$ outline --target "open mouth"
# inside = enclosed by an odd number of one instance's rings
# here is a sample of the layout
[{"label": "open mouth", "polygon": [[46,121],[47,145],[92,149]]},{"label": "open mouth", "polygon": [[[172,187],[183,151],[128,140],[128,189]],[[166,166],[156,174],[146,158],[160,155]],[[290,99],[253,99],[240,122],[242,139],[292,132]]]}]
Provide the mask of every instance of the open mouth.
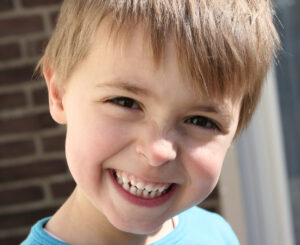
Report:
[{"label": "open mouth", "polygon": [[175,184],[171,183],[154,183],[146,182],[134,176],[132,176],[124,172],[119,170],[111,169],[111,172],[114,178],[120,187],[128,193],[139,198],[148,199],[156,199],[160,197],[162,197],[166,195],[174,188]]}]

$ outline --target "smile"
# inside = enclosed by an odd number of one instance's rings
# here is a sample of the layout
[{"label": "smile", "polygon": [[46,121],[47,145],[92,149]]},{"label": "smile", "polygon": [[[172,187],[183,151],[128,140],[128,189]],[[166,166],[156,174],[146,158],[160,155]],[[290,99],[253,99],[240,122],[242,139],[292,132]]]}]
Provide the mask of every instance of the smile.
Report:
[{"label": "smile", "polygon": [[111,169],[109,172],[112,177],[113,181],[120,192],[127,200],[135,204],[145,206],[155,206],[159,205],[163,203],[169,199],[176,188],[176,184],[172,183],[151,182],[147,182],[138,178],[138,177],[131,175],[121,170]]},{"label": "smile", "polygon": [[128,174],[122,171],[118,170],[114,170],[114,176],[116,179],[119,185],[121,185],[123,189],[129,192],[133,195],[135,195],[139,197],[143,197],[148,199],[158,197],[166,193],[171,186],[173,184],[167,183],[147,183],[142,180]]}]

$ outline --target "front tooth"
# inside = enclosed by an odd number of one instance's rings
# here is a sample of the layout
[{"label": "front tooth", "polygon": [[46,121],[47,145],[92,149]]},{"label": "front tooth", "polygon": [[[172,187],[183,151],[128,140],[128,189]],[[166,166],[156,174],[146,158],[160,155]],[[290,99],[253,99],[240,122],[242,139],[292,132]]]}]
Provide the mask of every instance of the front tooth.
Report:
[{"label": "front tooth", "polygon": [[136,195],[137,193],[137,188],[135,186],[131,186],[129,191],[130,191],[131,194]]},{"label": "front tooth", "polygon": [[156,191],[152,191],[151,193],[150,191],[150,198],[154,198],[156,194]]},{"label": "front tooth", "polygon": [[120,173],[116,171],[116,175],[118,178],[122,178],[121,177]]},{"label": "front tooth", "polygon": [[132,180],[130,180],[131,185],[136,186],[136,182],[133,178]]},{"label": "front tooth", "polygon": [[150,183],[149,185],[147,185],[146,184],[145,189],[149,192],[153,191],[153,187]]},{"label": "front tooth", "polygon": [[149,196],[149,192],[146,190],[143,191],[143,196],[144,198],[148,198]]},{"label": "front tooth", "polygon": [[129,187],[128,183],[123,183],[122,187],[126,190],[129,191],[130,187]]},{"label": "front tooth", "polygon": [[128,184],[129,183],[129,179],[125,176],[122,176],[122,179],[124,183]]},{"label": "front tooth", "polygon": [[139,182],[136,184],[136,186],[137,188],[143,190],[145,186],[143,183]]},{"label": "front tooth", "polygon": [[143,192],[144,191],[138,188],[137,189],[136,195],[139,196],[141,196]]}]

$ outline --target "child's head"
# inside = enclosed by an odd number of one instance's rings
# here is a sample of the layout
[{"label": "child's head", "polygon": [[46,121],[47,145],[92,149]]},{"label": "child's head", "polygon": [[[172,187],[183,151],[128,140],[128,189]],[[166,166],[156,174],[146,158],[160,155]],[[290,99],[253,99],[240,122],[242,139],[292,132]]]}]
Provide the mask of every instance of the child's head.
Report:
[{"label": "child's head", "polygon": [[[226,152],[236,134],[249,120],[257,103],[263,79],[278,43],[276,32],[273,26],[269,0],[242,0],[238,1],[218,0],[139,1],[103,0],[65,0],[57,26],[41,63],[46,78],[49,91],[51,114],[57,122],[67,124],[66,150],[67,162],[78,187],[76,199],[82,206],[90,208],[83,211],[93,220],[95,207],[115,228],[134,233],[147,233],[155,231],[167,219],[200,202],[209,194],[216,184]],[[131,194],[124,190],[130,188]]]}]

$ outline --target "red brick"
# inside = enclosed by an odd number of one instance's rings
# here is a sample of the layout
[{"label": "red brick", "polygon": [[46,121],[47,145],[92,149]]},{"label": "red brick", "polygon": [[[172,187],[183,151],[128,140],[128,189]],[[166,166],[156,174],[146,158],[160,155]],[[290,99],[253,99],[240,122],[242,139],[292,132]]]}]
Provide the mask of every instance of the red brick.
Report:
[{"label": "red brick", "polygon": [[19,17],[3,19],[0,20],[0,37],[6,36],[19,35],[29,34],[31,33],[43,31],[43,22],[42,17],[38,15],[34,15],[34,16]]},{"label": "red brick", "polygon": [[42,139],[43,148],[44,152],[50,152],[59,151],[63,151],[65,148],[65,134],[63,135],[56,136],[46,137]]},{"label": "red brick", "polygon": [[0,86],[6,85],[15,84],[23,82],[27,82],[31,80],[32,80],[33,76],[34,66],[32,65],[25,65],[23,66],[14,67],[12,68],[8,68],[0,70]]},{"label": "red brick", "polygon": [[48,40],[47,38],[43,38],[41,39],[29,41],[26,45],[27,52],[28,56],[33,56],[42,55],[43,52],[47,44]]},{"label": "red brick", "polygon": [[31,202],[41,200],[44,198],[44,194],[42,188],[38,186],[32,186],[28,187],[15,189],[11,189],[2,191],[0,191],[0,198],[1,196],[0,202],[0,206],[10,205],[22,203]]},{"label": "red brick", "polygon": [[5,61],[15,59],[20,57],[21,55],[21,53],[19,45],[16,43],[12,43],[8,44],[0,45],[0,61]]},{"label": "red brick", "polygon": [[41,209],[36,210],[32,210],[25,212],[17,212],[9,214],[4,214],[0,215],[0,229],[4,229],[15,228],[33,225],[34,223],[40,219],[54,214],[58,207],[54,206],[55,207],[45,207]]},{"label": "red brick", "polygon": [[23,241],[24,241],[28,234],[27,233],[22,236],[18,235],[11,235],[8,237],[0,238],[0,244],[10,245],[14,245],[19,244]]},{"label": "red brick", "polygon": [[13,0],[1,0],[0,3],[0,12],[1,12],[13,9]]},{"label": "red brick", "polygon": [[53,197],[58,198],[68,197],[71,194],[75,187],[75,182],[72,180],[69,181],[60,183],[55,183],[51,185],[51,189]]},{"label": "red brick", "polygon": [[15,133],[34,132],[39,130],[51,128],[52,128],[58,125],[54,121],[51,117],[49,112],[45,112],[43,113],[27,115],[15,118],[4,119],[0,119],[0,135]]},{"label": "red brick", "polygon": [[7,109],[21,108],[25,106],[26,106],[26,101],[25,94],[22,92],[12,92],[14,93],[0,94],[0,110]]},{"label": "red brick", "polygon": [[45,6],[59,4],[63,3],[62,2],[62,0],[22,0],[21,2],[22,6],[26,7],[30,7]]},{"label": "red brick", "polygon": [[29,179],[40,177],[44,177],[51,176],[57,174],[62,174],[67,173],[67,165],[64,159],[55,159],[53,160],[36,161],[24,165],[18,166],[0,167],[0,183],[8,182],[13,181]]},{"label": "red brick", "polygon": [[[0,146],[0,160],[3,159],[13,158],[25,156],[34,154],[35,153],[35,149],[34,144],[32,140],[22,140],[24,141],[11,142],[1,143]],[[1,179],[0,177],[0,181],[1,183]]]},{"label": "red brick", "polygon": [[35,105],[44,105],[48,104],[48,93],[46,85],[45,87],[37,89],[33,91],[33,96],[32,94],[33,100]]}]

